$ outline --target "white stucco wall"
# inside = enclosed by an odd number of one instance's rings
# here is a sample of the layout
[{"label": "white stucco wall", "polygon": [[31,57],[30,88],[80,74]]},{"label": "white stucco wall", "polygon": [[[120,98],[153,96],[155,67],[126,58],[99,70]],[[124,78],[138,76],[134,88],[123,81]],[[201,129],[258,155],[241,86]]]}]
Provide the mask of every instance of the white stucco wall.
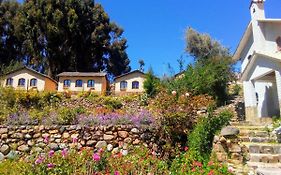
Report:
[{"label": "white stucco wall", "polygon": [[267,81],[259,81],[255,82],[255,90],[258,95],[257,109],[258,113],[258,117],[268,117],[276,115],[279,115],[279,106],[277,94],[276,83]]},{"label": "white stucco wall", "polygon": [[281,36],[281,23],[271,23],[267,22],[266,25],[264,25],[265,44],[264,51],[269,52],[277,52],[277,47],[276,40],[278,36]]},{"label": "white stucco wall", "polygon": [[[37,79],[37,90],[39,91],[43,91],[45,86],[45,77],[42,76],[33,72],[28,70],[29,69],[24,69],[17,71],[13,73],[7,75],[3,77],[3,86],[6,87],[6,82],[8,78],[12,78],[13,79],[13,83],[12,87],[14,87],[16,89],[28,90],[31,89],[30,84],[30,80],[34,78]],[[18,82],[20,78],[24,78],[25,80],[25,85],[24,87],[18,86]]]},{"label": "white stucco wall", "polygon": [[[134,72],[136,73],[129,74],[119,78],[115,80],[115,93],[125,92],[132,93],[139,93],[144,92],[143,83],[145,79],[145,75],[138,72]],[[123,81],[127,81],[127,89],[124,91],[123,92],[120,88],[120,82]],[[132,89],[132,82],[134,81],[138,81],[139,83],[139,89]]]},{"label": "white stucco wall", "polygon": [[242,58],[241,62],[242,62],[241,67],[241,71],[242,73],[245,69],[245,68],[249,61],[248,57],[253,54],[254,48],[253,41],[254,43],[253,38],[253,36],[252,33],[248,41],[247,42],[247,43],[241,54],[241,58]]},{"label": "white stucco wall", "polygon": [[[61,92],[67,90],[75,92],[88,91],[92,88],[91,87],[87,87],[88,80],[94,80],[95,82],[95,86],[93,91],[96,92],[102,92],[102,77],[59,77],[58,87],[58,91]],[[75,88],[76,80],[82,80],[83,82],[83,83],[82,87],[76,87]],[[64,80],[70,80],[71,82],[70,87],[64,87]]]}]

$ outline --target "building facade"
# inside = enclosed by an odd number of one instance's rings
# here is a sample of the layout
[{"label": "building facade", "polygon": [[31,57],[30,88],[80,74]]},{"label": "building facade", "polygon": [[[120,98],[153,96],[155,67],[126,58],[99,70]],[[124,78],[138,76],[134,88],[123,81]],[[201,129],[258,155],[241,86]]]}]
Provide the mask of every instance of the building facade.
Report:
[{"label": "building facade", "polygon": [[3,87],[13,87],[14,89],[21,90],[29,90],[48,91],[56,91],[57,89],[57,82],[51,78],[34,70],[27,67],[22,67],[20,68],[15,70],[11,72],[1,76],[1,83]]},{"label": "building facade", "polygon": [[264,0],[252,0],[250,6],[251,20],[241,40],[233,57],[235,61],[241,60],[241,74],[240,81],[243,82],[245,106],[246,112],[246,120],[253,122],[257,122],[259,118],[269,118],[273,116],[280,116],[281,92],[281,19],[271,19],[265,17]]},{"label": "building facade", "polygon": [[114,91],[116,95],[131,93],[140,93],[144,92],[143,81],[144,83],[145,78],[145,74],[142,72],[138,70],[137,70],[130,72],[120,76],[116,77],[114,82],[115,86],[115,90]]},{"label": "building facade", "polygon": [[60,74],[58,74],[59,79],[58,86],[58,92],[70,91],[74,93],[77,92],[89,91],[99,93],[104,93],[107,91],[108,85],[107,75],[106,73],[86,72],[64,72]]}]

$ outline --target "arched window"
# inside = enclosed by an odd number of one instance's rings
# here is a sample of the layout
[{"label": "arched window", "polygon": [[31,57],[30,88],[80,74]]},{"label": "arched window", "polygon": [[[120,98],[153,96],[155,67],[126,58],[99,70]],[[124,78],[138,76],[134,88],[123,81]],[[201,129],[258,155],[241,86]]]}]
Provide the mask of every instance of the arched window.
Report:
[{"label": "arched window", "polygon": [[66,87],[70,87],[71,81],[72,80],[67,79],[65,81],[64,79],[63,86]]},{"label": "arched window", "polygon": [[120,84],[120,89],[122,90],[126,90],[127,88],[127,81],[121,81]]},{"label": "arched window", "polygon": [[79,79],[80,80],[76,80],[75,87],[82,87],[83,81]]},{"label": "arched window", "polygon": [[139,89],[139,82],[137,81],[133,81],[132,84],[132,89]]},{"label": "arched window", "polygon": [[281,37],[280,36],[276,39],[277,49],[279,51],[281,51]]},{"label": "arched window", "polygon": [[36,87],[37,85],[37,79],[34,78],[30,80],[30,86],[32,87]]},{"label": "arched window", "polygon": [[13,84],[13,79],[12,78],[8,78],[6,81],[6,86],[12,86]]},{"label": "arched window", "polygon": [[18,81],[18,86],[25,86],[25,79],[24,78],[20,78]]},{"label": "arched window", "polygon": [[93,80],[88,80],[87,85],[87,87],[95,87],[95,81]]}]

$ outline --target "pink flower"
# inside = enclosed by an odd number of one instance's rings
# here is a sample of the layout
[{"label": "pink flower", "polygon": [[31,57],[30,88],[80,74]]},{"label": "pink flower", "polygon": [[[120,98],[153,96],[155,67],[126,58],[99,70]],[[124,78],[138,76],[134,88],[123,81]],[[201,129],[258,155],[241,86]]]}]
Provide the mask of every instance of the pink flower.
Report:
[{"label": "pink flower", "polygon": [[99,161],[101,158],[99,154],[95,153],[93,155],[93,160],[95,161]]},{"label": "pink flower", "polygon": [[209,170],[211,171],[207,174],[210,175],[214,175],[214,171],[213,170]]},{"label": "pink flower", "polygon": [[120,175],[120,174],[117,170],[116,172],[115,170],[114,175]]},{"label": "pink flower", "polygon": [[66,158],[65,157],[67,156],[68,152],[66,148],[64,148],[61,153],[62,153],[62,157]]},{"label": "pink flower", "polygon": [[208,166],[212,166],[213,165],[213,161],[209,161],[211,162],[208,162]]},{"label": "pink flower", "polygon": [[48,163],[47,166],[49,169],[54,168],[55,165],[52,163]]},{"label": "pink flower", "polygon": [[188,151],[188,147],[187,146],[183,148],[185,149],[183,150]]},{"label": "pink flower", "polygon": [[50,156],[48,157],[53,157],[55,153],[55,151],[54,150],[50,150],[48,155]]},{"label": "pink flower", "polygon": [[43,162],[44,158],[40,156],[36,159],[35,164],[41,164]]},{"label": "pink flower", "polygon": [[78,138],[74,137],[73,139],[72,137],[72,142],[75,143],[79,142],[78,141]]},{"label": "pink flower", "polygon": [[50,142],[49,141],[49,140],[48,136],[45,136],[43,141],[46,143]]}]

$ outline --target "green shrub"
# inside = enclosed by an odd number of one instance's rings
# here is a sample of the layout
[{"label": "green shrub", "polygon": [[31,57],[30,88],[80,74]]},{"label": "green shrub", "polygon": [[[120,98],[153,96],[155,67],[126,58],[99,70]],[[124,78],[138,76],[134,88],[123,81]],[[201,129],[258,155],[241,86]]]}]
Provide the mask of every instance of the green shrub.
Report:
[{"label": "green shrub", "polygon": [[157,87],[159,83],[159,81],[155,76],[153,73],[152,69],[150,69],[146,75],[146,78],[143,84],[146,94],[150,97],[152,97],[156,95],[157,91]]},{"label": "green shrub", "polygon": [[77,115],[77,113],[75,109],[71,109],[66,107],[61,107],[63,108],[59,108],[58,111],[58,120],[59,124],[66,125],[70,124],[76,119]]},{"label": "green shrub", "polygon": [[104,100],[104,102],[103,102],[106,107],[110,109],[119,109],[123,107],[121,106],[123,106],[121,101],[116,98],[108,96],[109,97],[105,97]]},{"label": "green shrub", "polygon": [[227,125],[233,114],[231,112],[227,111],[223,111],[217,116],[212,116],[212,114],[211,114],[207,117],[205,117],[201,118],[195,126],[195,127],[188,137],[188,143],[189,149],[193,151],[194,155],[197,160],[203,160],[209,157],[212,149],[212,145],[213,139],[215,135],[218,131],[220,131],[223,126]]}]

